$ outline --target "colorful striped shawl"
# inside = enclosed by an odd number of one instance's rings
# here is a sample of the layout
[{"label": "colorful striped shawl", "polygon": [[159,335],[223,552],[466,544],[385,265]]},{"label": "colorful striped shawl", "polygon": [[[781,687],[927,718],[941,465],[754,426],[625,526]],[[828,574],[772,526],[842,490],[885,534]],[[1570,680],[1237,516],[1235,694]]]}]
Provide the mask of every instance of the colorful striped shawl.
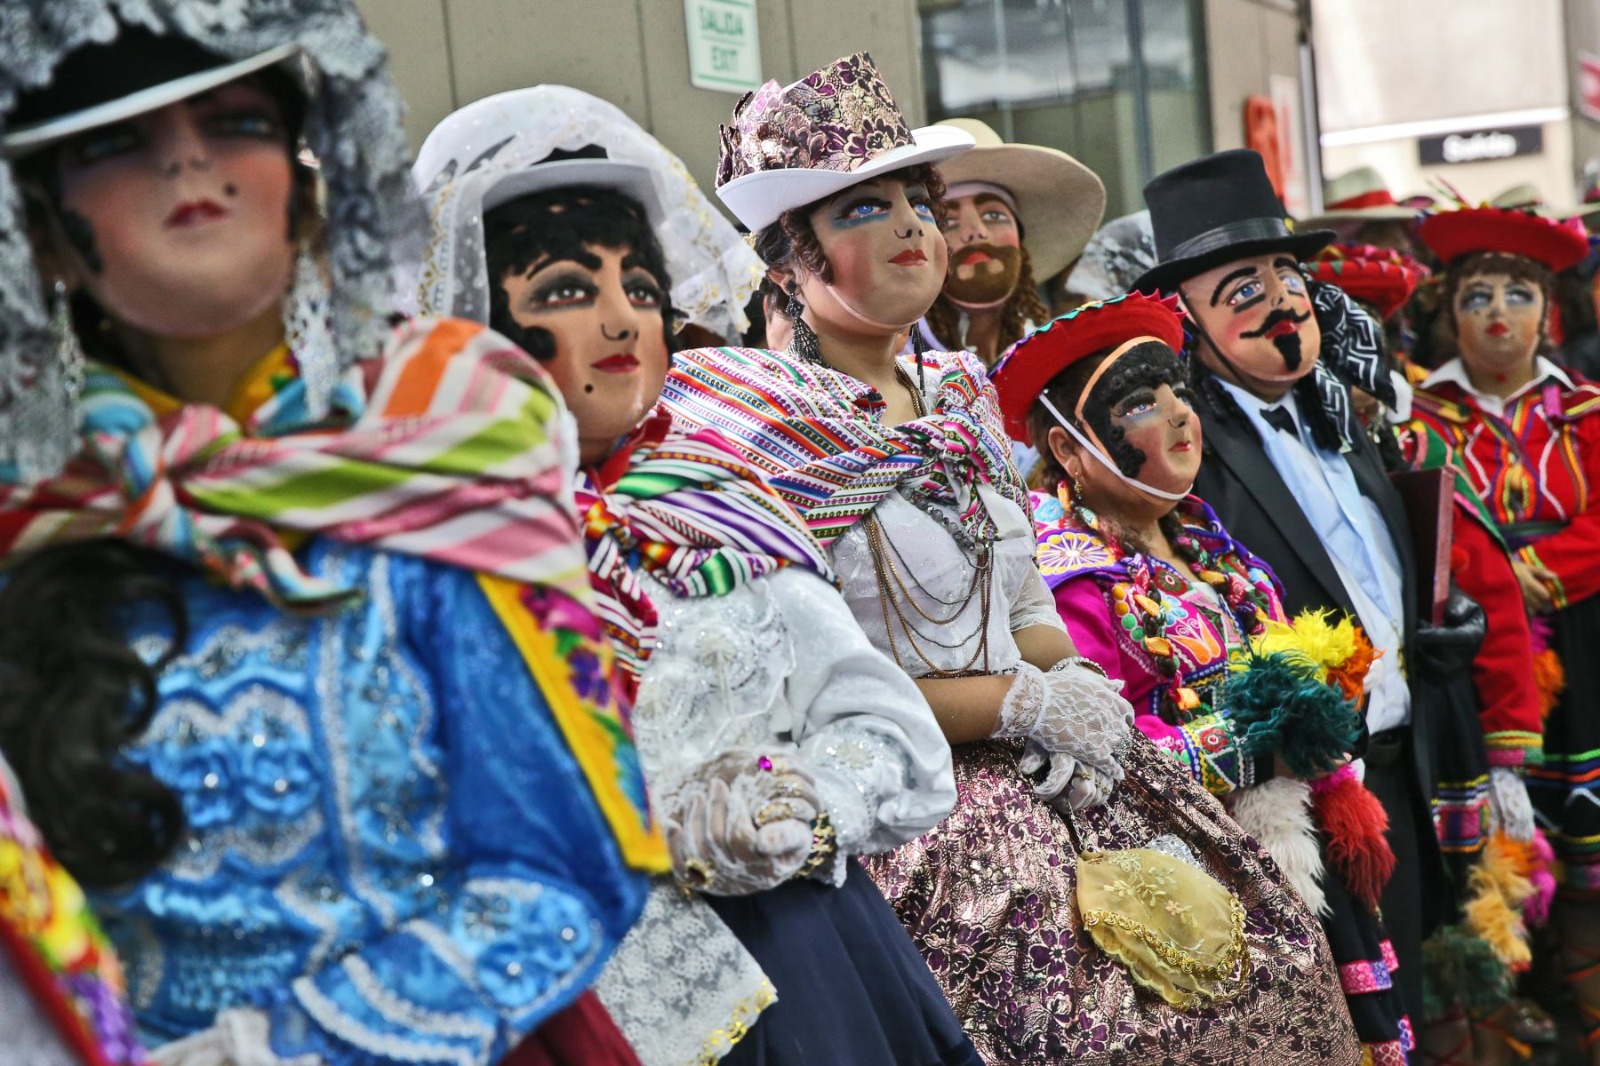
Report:
[{"label": "colorful striped shawl", "polygon": [[674,428],[671,415],[658,408],[601,468],[581,471],[576,494],[585,529],[591,582],[599,598],[599,613],[625,667],[637,679],[654,645],[658,616],[639,580],[639,570],[648,571],[680,597],[716,596],[787,565],[799,565],[831,580],[831,567],[799,516],[722,436],[709,428],[687,433]]},{"label": "colorful striped shawl", "polygon": [[455,320],[417,320],[396,331],[384,356],[353,368],[336,399],[345,425],[304,428],[303,385],[293,374],[280,378],[267,401],[240,422],[209,404],[168,404],[104,366],[91,365],[85,384],[80,452],[59,476],[32,484],[0,484],[0,558],[60,542],[115,535],[191,562],[235,588],[252,589],[288,610],[316,611],[337,603],[353,592],[302,572],[279,531],[317,533],[564,591],[589,603],[576,517],[562,497],[565,474],[555,428],[562,402],[545,373],[520,349],[480,326]]},{"label": "colorful striped shawl", "polygon": [[693,424],[710,426],[731,437],[752,461],[768,473],[774,489],[798,508],[815,536],[826,547],[901,485],[957,508],[962,529],[977,540],[992,538],[997,528],[981,498],[984,489],[1000,494],[1028,513],[1028,496],[1013,461],[993,390],[981,363],[968,353],[928,353],[923,366],[939,377],[929,416],[891,427],[880,421],[885,404],[875,390],[845,373],[769,351],[741,348],[709,348],[677,353],[662,399],[674,416]]}]

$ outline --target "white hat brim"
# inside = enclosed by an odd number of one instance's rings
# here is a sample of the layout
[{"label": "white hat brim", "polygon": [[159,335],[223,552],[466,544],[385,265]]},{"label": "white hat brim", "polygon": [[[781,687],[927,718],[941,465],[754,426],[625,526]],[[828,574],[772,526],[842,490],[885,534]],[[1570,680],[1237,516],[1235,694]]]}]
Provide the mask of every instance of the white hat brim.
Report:
[{"label": "white hat brim", "polygon": [[482,196],[482,209],[484,213],[518,198],[551,189],[575,186],[595,186],[614,189],[630,195],[643,206],[653,229],[664,220],[665,213],[648,168],[636,164],[600,159],[570,159],[545,162],[505,174],[487,188]]},{"label": "white hat brim", "polygon": [[976,143],[971,135],[953,127],[935,125],[912,130],[913,143],[895,148],[874,157],[856,169],[846,171],[794,168],[760,171],[736,178],[717,189],[718,197],[751,233],[757,233],[774,223],[785,212],[815,203],[882,174],[917,164],[938,164],[972,149]]},{"label": "white hat brim", "polygon": [[295,43],[286,43],[249,57],[140,90],[127,96],[6,132],[0,147],[8,158],[16,159],[87,131],[127,120],[207,91],[297,56],[301,47]]},{"label": "white hat brim", "polygon": [[1416,221],[1422,213],[1421,209],[1409,208],[1399,205],[1377,205],[1371,207],[1329,211],[1297,221],[1297,228],[1304,229],[1325,228],[1331,224],[1356,222],[1397,221]]},{"label": "white hat brim", "polygon": [[1026,235],[1025,243],[1036,279],[1041,282],[1055,275],[1079,257],[1103,219],[1107,196],[1103,182],[1092,170],[1067,153],[1045,146],[1003,144],[976,148],[940,170],[948,187],[975,180],[998,185],[1013,193]]}]

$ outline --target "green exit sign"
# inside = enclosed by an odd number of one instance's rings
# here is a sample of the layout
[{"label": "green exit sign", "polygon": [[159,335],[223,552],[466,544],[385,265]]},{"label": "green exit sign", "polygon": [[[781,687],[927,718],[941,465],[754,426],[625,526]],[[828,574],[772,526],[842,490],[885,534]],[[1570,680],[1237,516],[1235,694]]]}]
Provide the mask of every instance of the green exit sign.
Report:
[{"label": "green exit sign", "polygon": [[762,82],[755,0],[685,0],[691,83],[694,87],[743,93],[758,88]]}]

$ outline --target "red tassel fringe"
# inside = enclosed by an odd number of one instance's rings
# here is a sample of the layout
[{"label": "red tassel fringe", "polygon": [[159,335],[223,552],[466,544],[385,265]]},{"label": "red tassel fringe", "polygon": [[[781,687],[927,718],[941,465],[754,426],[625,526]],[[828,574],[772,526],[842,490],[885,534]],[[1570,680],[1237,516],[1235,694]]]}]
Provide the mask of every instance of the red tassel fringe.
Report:
[{"label": "red tassel fringe", "polygon": [[1383,889],[1395,869],[1396,858],[1385,836],[1389,823],[1388,816],[1375,796],[1353,774],[1326,791],[1314,791],[1313,802],[1316,820],[1328,839],[1328,862],[1355,896],[1373,907],[1377,906]]}]

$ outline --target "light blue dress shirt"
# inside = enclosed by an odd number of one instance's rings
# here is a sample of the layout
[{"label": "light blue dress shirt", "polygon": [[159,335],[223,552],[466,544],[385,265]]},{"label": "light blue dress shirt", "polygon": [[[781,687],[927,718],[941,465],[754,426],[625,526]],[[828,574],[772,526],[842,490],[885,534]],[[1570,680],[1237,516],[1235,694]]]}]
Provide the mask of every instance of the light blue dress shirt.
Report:
[{"label": "light blue dress shirt", "polygon": [[[1402,667],[1403,571],[1393,536],[1375,503],[1362,495],[1346,457],[1315,444],[1292,391],[1279,402],[1267,402],[1231,383],[1218,380],[1252,422],[1263,441],[1267,456],[1304,512],[1335,567],[1369,640],[1382,654],[1367,676],[1369,731],[1376,733],[1407,724],[1410,719],[1410,695]],[[1266,420],[1263,412],[1277,408],[1287,411],[1293,419],[1297,433],[1284,432]]]}]

